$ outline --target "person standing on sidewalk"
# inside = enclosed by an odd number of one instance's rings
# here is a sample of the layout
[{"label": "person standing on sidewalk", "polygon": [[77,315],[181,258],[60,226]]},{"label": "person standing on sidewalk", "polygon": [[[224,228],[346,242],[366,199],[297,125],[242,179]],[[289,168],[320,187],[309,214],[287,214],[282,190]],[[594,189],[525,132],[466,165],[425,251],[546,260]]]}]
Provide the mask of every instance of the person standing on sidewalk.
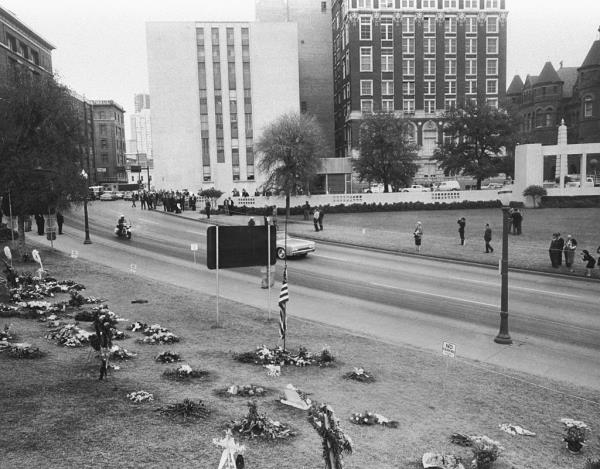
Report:
[{"label": "person standing on sidewalk", "polygon": [[318,222],[320,231],[323,231],[323,226],[324,210],[323,206],[320,206],[319,209],[319,213]]},{"label": "person standing on sidewalk", "polygon": [[309,220],[310,211],[311,209],[310,205],[308,201],[306,201],[303,207],[303,212],[304,220],[307,221]]},{"label": "person standing on sidewalk", "polygon": [[461,217],[457,222],[459,226],[458,233],[459,231],[460,241],[460,245],[464,247],[465,241],[465,233],[466,221],[465,217]]},{"label": "person standing on sidewalk", "polygon": [[521,235],[522,233],[522,224],[523,216],[521,211],[517,208],[515,208],[512,216],[514,229],[514,233],[512,234]]},{"label": "person standing on sidewalk", "polygon": [[577,242],[570,234],[567,236],[567,240],[564,246],[563,250],[565,262],[566,267],[573,273],[573,266],[576,248],[577,246]]},{"label": "person standing on sidewalk", "polygon": [[493,247],[490,244],[490,243],[492,239],[492,230],[488,223],[485,225],[484,238],[486,251],[484,252],[489,253],[493,253],[494,251]]},{"label": "person standing on sidewalk", "polygon": [[207,217],[207,219],[210,219],[211,206],[210,201],[207,197],[205,204],[205,210]]},{"label": "person standing on sidewalk", "polygon": [[587,263],[586,264],[586,277],[591,277],[591,273],[596,263],[595,259],[592,257],[588,251],[584,249],[583,251],[582,249],[582,260]]},{"label": "person standing on sidewalk", "polygon": [[415,225],[415,229],[413,233],[413,234],[416,250],[416,251],[420,253],[423,234],[424,233],[422,224],[419,220]]},{"label": "person standing on sidewalk", "polygon": [[64,217],[60,211],[57,211],[56,213],[56,217],[58,228],[58,234],[61,235],[63,234],[63,231]]},{"label": "person standing on sidewalk", "polygon": [[318,225],[320,213],[319,212],[319,208],[317,207],[316,206],[313,212],[313,222],[315,230],[316,231],[318,232],[319,230],[319,223]]}]

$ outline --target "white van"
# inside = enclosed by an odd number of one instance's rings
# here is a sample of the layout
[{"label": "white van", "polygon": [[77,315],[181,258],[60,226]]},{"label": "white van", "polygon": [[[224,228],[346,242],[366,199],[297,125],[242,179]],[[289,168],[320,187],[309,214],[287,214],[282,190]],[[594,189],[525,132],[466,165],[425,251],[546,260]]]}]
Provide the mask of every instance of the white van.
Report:
[{"label": "white van", "polygon": [[457,191],[461,190],[461,187],[458,181],[454,180],[449,180],[447,181],[443,181],[439,183],[436,184],[434,190],[437,191]]}]

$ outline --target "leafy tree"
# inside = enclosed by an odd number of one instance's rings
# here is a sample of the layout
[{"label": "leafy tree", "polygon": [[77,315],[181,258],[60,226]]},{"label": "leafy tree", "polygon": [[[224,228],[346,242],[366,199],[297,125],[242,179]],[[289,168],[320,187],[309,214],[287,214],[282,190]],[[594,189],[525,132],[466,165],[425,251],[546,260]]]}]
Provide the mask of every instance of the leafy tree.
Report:
[{"label": "leafy tree", "polygon": [[[23,254],[25,248],[24,217],[37,213],[47,213],[58,208],[66,209],[71,203],[82,199],[87,191],[87,182],[81,174],[83,151],[86,142],[81,128],[83,124],[77,117],[73,99],[68,89],[50,77],[35,78],[25,73],[16,72],[8,81],[0,85],[0,190],[6,194],[10,191],[13,216],[18,216],[19,248]],[[9,197],[4,197],[3,205],[7,203]]]},{"label": "leafy tree", "polygon": [[533,204],[535,208],[537,205],[536,201],[537,197],[547,196],[547,191],[544,187],[537,185],[531,185],[527,187],[526,187],[524,191],[523,192],[523,196],[527,197],[530,196],[533,198]]},{"label": "leafy tree", "polygon": [[445,122],[444,134],[454,137],[444,142],[442,146],[436,150],[434,156],[446,175],[461,174],[474,177],[477,182],[477,189],[481,189],[481,181],[490,177],[497,176],[503,166],[502,156],[506,148],[514,146],[517,126],[514,120],[506,111],[485,105],[469,104],[463,107],[447,111],[444,115]]},{"label": "leafy tree", "polygon": [[393,113],[380,112],[365,116],[361,122],[359,143],[360,147],[360,157],[353,159],[353,166],[358,175],[360,181],[376,182],[384,184],[384,192],[388,192],[389,185],[396,189],[400,187],[409,185],[417,171],[417,166],[414,161],[417,157],[418,146],[410,140],[409,122],[402,119],[396,118]]},{"label": "leafy tree", "polygon": [[281,116],[265,128],[256,146],[260,156],[258,167],[263,173],[268,175],[263,187],[266,190],[285,193],[286,199],[286,217],[289,217],[290,207],[290,195],[296,193],[297,189],[303,187],[308,190],[308,182],[315,177],[321,165],[321,158],[327,155],[327,149],[321,129],[314,117],[300,113],[289,113]]}]

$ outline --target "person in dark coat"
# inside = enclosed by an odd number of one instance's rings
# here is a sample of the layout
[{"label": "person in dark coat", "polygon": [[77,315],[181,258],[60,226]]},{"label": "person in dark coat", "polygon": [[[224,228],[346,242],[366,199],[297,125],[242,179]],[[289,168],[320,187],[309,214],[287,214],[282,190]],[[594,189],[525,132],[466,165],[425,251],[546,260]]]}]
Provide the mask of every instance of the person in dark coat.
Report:
[{"label": "person in dark coat", "polygon": [[593,256],[590,255],[589,251],[585,250],[582,250],[582,260],[587,263],[586,264],[586,277],[591,277],[592,270],[594,267],[596,263],[596,261]]},{"label": "person in dark coat", "polygon": [[320,231],[324,230],[323,229],[323,222],[324,214],[324,209],[322,206],[319,208],[319,212],[318,221]]},{"label": "person in dark coat", "polygon": [[562,265],[562,254],[565,244],[565,240],[561,237],[560,233],[557,233],[557,247],[558,251],[557,258],[558,267]]},{"label": "person in dark coat", "polygon": [[205,210],[207,217],[207,219],[210,219],[211,205],[209,200],[207,199],[205,203]]},{"label": "person in dark coat", "polygon": [[577,247],[577,243],[576,239],[569,234],[566,242],[563,249],[565,265],[572,273],[573,271],[573,265],[575,256],[575,252]]},{"label": "person in dark coat", "polygon": [[306,201],[303,207],[303,216],[305,221],[308,221],[309,219],[310,212],[311,208],[309,203],[310,202]]},{"label": "person in dark coat", "polygon": [[36,214],[34,218],[35,218],[35,223],[36,221],[38,235],[42,235],[44,234],[44,230],[45,222],[43,215],[39,214]]},{"label": "person in dark coat", "polygon": [[465,233],[466,221],[465,217],[461,217],[457,222],[459,226],[458,233],[459,231],[460,242],[461,246],[464,246],[465,242]]},{"label": "person in dark coat", "polygon": [[513,226],[514,229],[513,234],[520,235],[522,234],[522,224],[523,216],[521,211],[517,208],[514,211],[512,216]]},{"label": "person in dark coat", "polygon": [[58,233],[59,235],[63,234],[63,231],[64,217],[60,211],[57,211],[56,213],[56,217],[58,228]]},{"label": "person in dark coat", "polygon": [[486,251],[484,252],[489,253],[493,253],[494,251],[493,247],[490,244],[490,243],[492,239],[492,230],[488,223],[485,225],[484,238]]},{"label": "person in dark coat", "polygon": [[558,268],[562,263],[562,254],[564,247],[564,240],[560,237],[560,233],[553,233],[552,238],[549,249],[549,254],[551,262],[553,268]]}]

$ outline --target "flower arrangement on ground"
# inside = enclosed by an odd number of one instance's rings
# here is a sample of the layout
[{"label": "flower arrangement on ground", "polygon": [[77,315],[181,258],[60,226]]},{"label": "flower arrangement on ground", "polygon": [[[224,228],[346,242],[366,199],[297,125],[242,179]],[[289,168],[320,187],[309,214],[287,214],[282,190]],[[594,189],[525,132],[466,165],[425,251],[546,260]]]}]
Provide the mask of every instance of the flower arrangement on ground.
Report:
[{"label": "flower arrangement on ground", "polygon": [[196,378],[206,377],[209,373],[207,371],[197,370],[193,370],[191,366],[187,364],[182,364],[176,369],[172,370],[168,370],[163,373],[163,376],[168,379],[179,381],[184,381]]},{"label": "flower arrangement on ground", "polygon": [[180,354],[168,350],[162,352],[155,357],[155,361],[163,363],[172,363],[181,361],[181,357]]},{"label": "flower arrangement on ground", "polygon": [[253,400],[248,403],[249,411],[246,417],[242,418],[241,420],[233,421],[229,426],[234,433],[251,438],[261,438],[269,440],[286,439],[296,435],[288,425],[271,419],[264,414],[259,414],[257,407],[257,401]]},{"label": "flower arrangement on ground", "polygon": [[328,348],[319,353],[311,353],[304,347],[299,347],[297,352],[293,352],[279,347],[270,348],[263,344],[254,351],[235,354],[234,358],[243,363],[251,363],[263,365],[276,365],[280,366],[289,365],[301,367],[313,365],[324,366],[331,366],[335,359]]},{"label": "flower arrangement on ground", "polygon": [[141,331],[146,337],[142,339],[138,339],[138,343],[151,344],[168,344],[175,343],[180,341],[179,337],[172,333],[166,328],[163,327],[158,324],[150,325],[137,321],[127,328],[132,331]]},{"label": "flower arrangement on ground", "polygon": [[4,330],[0,330],[0,342],[14,340],[14,335],[11,331],[11,326],[7,324],[6,324],[3,329]]},{"label": "flower arrangement on ground", "polygon": [[234,384],[223,390],[217,391],[217,394],[221,396],[231,396],[251,398],[258,397],[263,397],[267,392],[264,387],[251,384],[239,385]]},{"label": "flower arrangement on ground", "polygon": [[574,453],[580,452],[587,437],[587,434],[590,429],[590,427],[582,421],[580,421],[568,418],[562,418],[561,421],[564,425],[564,430],[565,432],[563,440],[567,443],[568,450]]},{"label": "flower arrangement on ground", "polygon": [[49,332],[46,336],[47,339],[56,341],[61,345],[68,347],[81,347],[90,343],[90,337],[94,334],[83,330],[74,324],[67,324]]},{"label": "flower arrangement on ground", "polygon": [[365,383],[371,383],[375,381],[375,377],[369,372],[361,368],[354,367],[352,371],[344,374],[344,379],[350,379]]},{"label": "flower arrangement on ground", "polygon": [[398,428],[400,422],[391,420],[383,416],[383,415],[368,411],[363,412],[365,413],[353,413],[350,421],[357,425],[365,425],[369,426],[374,425],[381,425],[387,427],[394,428]]},{"label": "flower arrangement on ground", "polygon": [[29,344],[11,344],[6,350],[8,355],[13,358],[22,359],[34,359],[41,358],[46,355],[40,349]]},{"label": "flower arrangement on ground", "polygon": [[478,469],[486,468],[490,467],[493,462],[497,460],[504,448],[500,444],[500,443],[486,436],[470,436],[472,450],[474,455],[473,466]]},{"label": "flower arrangement on ground", "polygon": [[343,453],[351,454],[353,450],[353,445],[352,441],[339,426],[339,422],[334,413],[333,409],[328,404],[322,404],[318,405],[314,404],[310,409],[308,418],[309,422],[317,432],[322,440],[323,456],[326,469],[343,469]]},{"label": "flower arrangement on ground", "polygon": [[132,392],[127,394],[127,398],[133,402],[138,403],[154,401],[154,397],[151,393],[141,390],[139,391]]},{"label": "flower arrangement on ground", "polygon": [[137,353],[131,352],[124,348],[122,348],[117,345],[113,345],[110,349],[110,359],[126,360],[137,357]]},{"label": "flower arrangement on ground", "polygon": [[190,419],[205,419],[210,415],[210,411],[206,407],[202,400],[195,402],[189,399],[184,399],[183,402],[167,405],[156,410],[163,415],[176,418],[181,417],[184,422]]},{"label": "flower arrangement on ground", "polygon": [[422,460],[422,464],[424,468],[439,469],[464,469],[461,458],[451,454],[443,454],[428,452],[423,455]]}]

